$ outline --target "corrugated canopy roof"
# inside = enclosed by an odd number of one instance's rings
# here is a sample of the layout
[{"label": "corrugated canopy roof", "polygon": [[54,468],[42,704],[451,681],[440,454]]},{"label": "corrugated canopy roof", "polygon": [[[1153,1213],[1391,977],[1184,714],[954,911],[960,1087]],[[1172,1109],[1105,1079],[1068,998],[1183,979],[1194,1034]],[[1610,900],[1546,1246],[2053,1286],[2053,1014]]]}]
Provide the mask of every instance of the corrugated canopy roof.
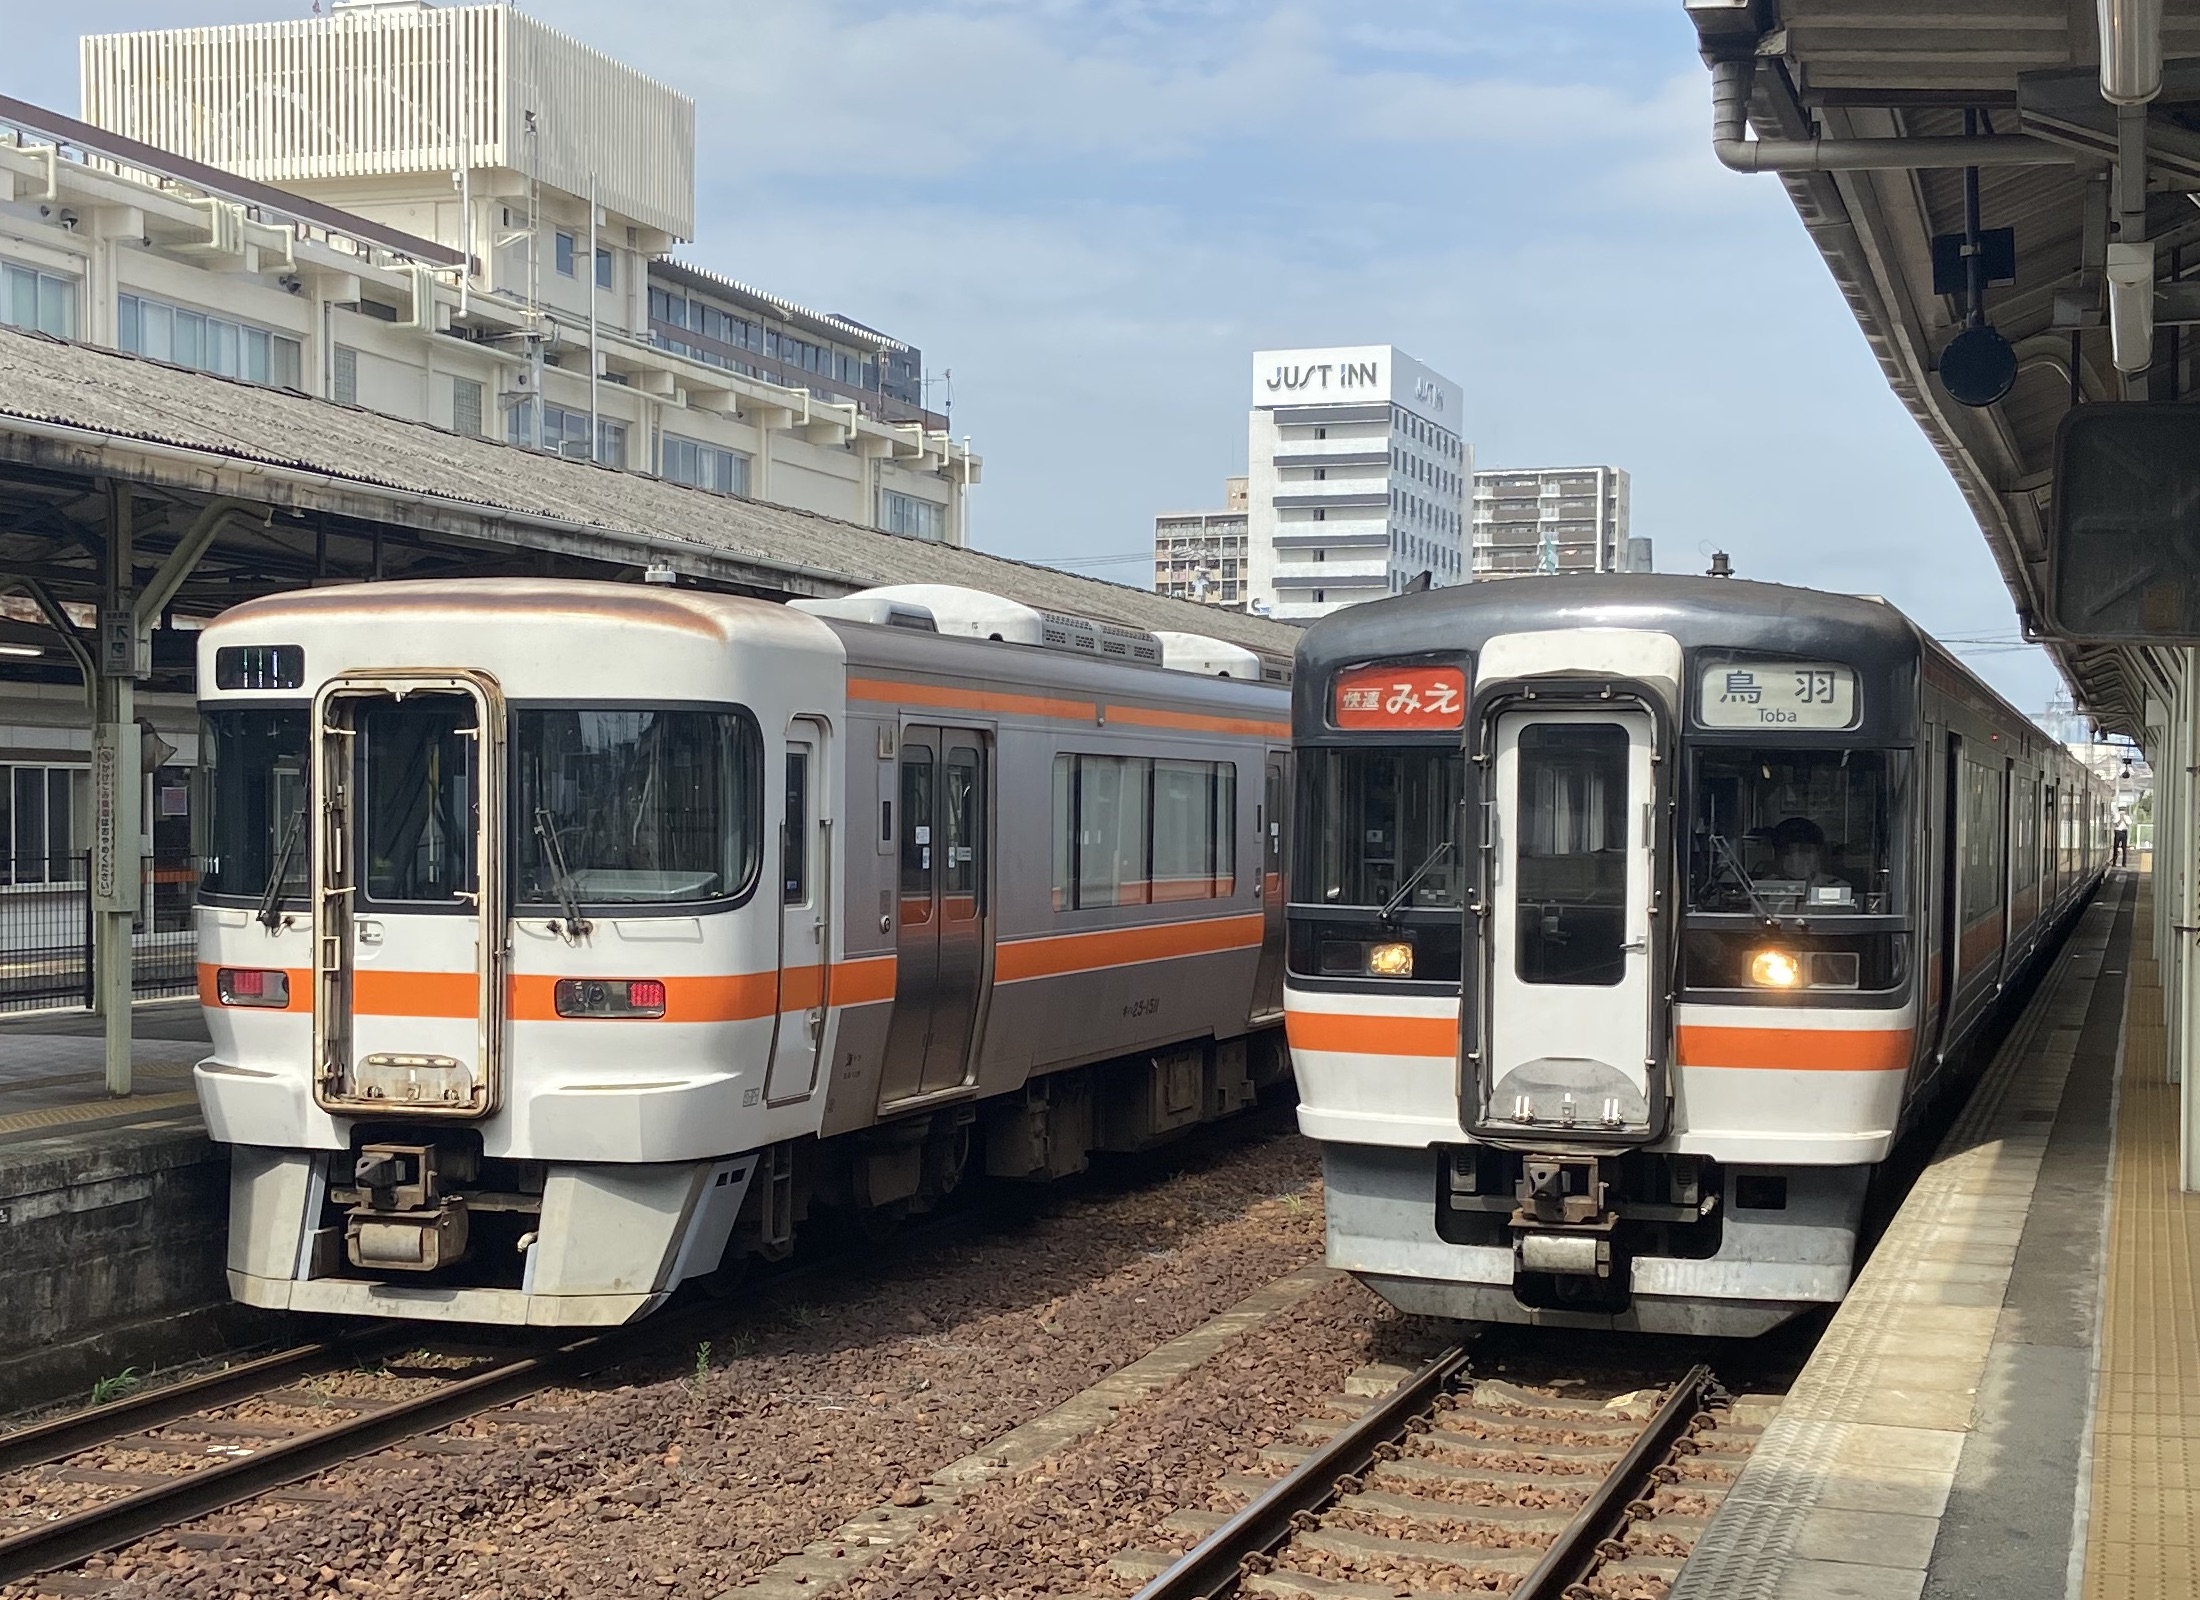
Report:
[{"label": "corrugated canopy roof", "polygon": [[141,559],[157,561],[203,501],[229,495],[268,510],[234,520],[177,604],[199,614],[327,572],[329,541],[372,551],[386,576],[463,571],[595,572],[663,560],[697,581],[772,595],[832,595],[887,582],[964,584],[1038,607],[1139,627],[1207,633],[1276,657],[1289,657],[1299,633],[1287,625],[952,546],[899,537],[812,513],[721,496],[632,473],[549,456],[278,390],[203,375],[96,348],[0,328],[0,543],[0,575],[39,576],[66,598],[94,598],[102,479],[165,490],[166,521],[146,513],[140,528]]}]

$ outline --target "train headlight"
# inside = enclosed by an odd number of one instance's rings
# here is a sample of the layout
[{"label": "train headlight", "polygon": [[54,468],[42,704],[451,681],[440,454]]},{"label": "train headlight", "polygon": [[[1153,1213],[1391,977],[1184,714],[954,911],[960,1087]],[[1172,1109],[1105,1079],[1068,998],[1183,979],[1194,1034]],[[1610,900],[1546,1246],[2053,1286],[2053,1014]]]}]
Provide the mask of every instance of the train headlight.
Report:
[{"label": "train headlight", "polygon": [[666,985],[659,979],[569,979],[556,982],[554,993],[555,1011],[560,1017],[588,1018],[659,1018],[665,1016],[667,996]]},{"label": "train headlight", "polygon": [[1752,954],[1749,961],[1749,973],[1752,984],[1765,988],[1790,989],[1803,986],[1804,972],[1801,960],[1794,952],[1778,949],[1763,949]]},{"label": "train headlight", "polygon": [[1404,942],[1385,942],[1369,945],[1367,953],[1367,970],[1370,975],[1391,978],[1412,978],[1414,965],[1414,954],[1412,944]]}]

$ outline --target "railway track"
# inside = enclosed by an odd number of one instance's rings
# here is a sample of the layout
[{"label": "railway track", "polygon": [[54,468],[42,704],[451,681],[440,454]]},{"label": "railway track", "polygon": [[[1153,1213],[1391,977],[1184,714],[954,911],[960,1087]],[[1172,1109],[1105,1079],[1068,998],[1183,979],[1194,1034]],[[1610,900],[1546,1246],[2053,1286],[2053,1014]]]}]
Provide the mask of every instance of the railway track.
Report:
[{"label": "railway track", "polygon": [[[379,1324],[336,1339],[304,1344],[212,1373],[0,1435],[0,1586],[19,1584],[236,1504],[279,1491],[331,1468],[488,1413],[487,1425],[539,1423],[543,1412],[508,1410],[527,1397],[721,1330],[733,1314],[724,1302],[699,1300],[642,1322],[558,1342],[486,1346],[426,1337],[420,1324]],[[972,1207],[901,1232],[889,1243],[867,1243],[769,1271],[750,1286],[759,1299],[890,1254],[954,1241],[998,1220],[988,1208]],[[416,1450],[483,1449],[479,1439],[451,1439],[416,1443]]]},{"label": "railway track", "polygon": [[1220,1488],[1244,1503],[1234,1512],[1179,1512],[1161,1526],[1199,1541],[1180,1556],[1131,1551],[1114,1562],[1118,1575],[1147,1580],[1136,1600],[1205,1600],[1239,1593],[1285,1600],[1352,1600],[1474,1592],[1503,1593],[1511,1600],[1560,1600],[1663,1594],[1755,1439],[1754,1410],[1739,1416],[1707,1368],[1698,1365],[1667,1387],[1600,1397],[1557,1397],[1498,1381],[1470,1382],[1468,1351],[1454,1345],[1383,1393],[1336,1395],[1298,1428],[1305,1443],[1271,1447],[1262,1457],[1280,1476],[1234,1475]]}]

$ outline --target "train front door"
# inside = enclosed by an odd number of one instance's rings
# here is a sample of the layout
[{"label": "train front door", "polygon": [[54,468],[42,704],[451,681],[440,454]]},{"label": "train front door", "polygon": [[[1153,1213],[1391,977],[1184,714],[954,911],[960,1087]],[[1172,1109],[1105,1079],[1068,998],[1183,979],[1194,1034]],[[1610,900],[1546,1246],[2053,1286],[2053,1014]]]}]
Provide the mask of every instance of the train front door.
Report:
[{"label": "train front door", "polygon": [[881,1081],[881,1106],[954,1088],[969,1082],[972,1051],[990,965],[989,877],[990,785],[985,734],[973,730],[913,725],[902,730],[898,775],[898,908],[896,992]]},{"label": "train front door", "polygon": [[832,820],[828,815],[831,787],[825,780],[826,723],[822,718],[796,717],[789,726],[784,764],[784,805],[779,843],[780,938],[777,1018],[766,1091],[767,1102],[776,1106],[806,1099],[817,1087],[829,1000],[833,894]]},{"label": "train front door", "polygon": [[423,1116],[479,1116],[494,1110],[499,1099],[505,963],[503,888],[504,704],[495,682],[484,673],[359,674],[333,680],[317,694],[313,714],[316,817],[309,858],[314,886],[316,1100],[327,1109]]},{"label": "train front door", "polygon": [[1571,1128],[1609,1134],[1644,1134],[1660,1122],[1663,1076],[1649,1064],[1664,1053],[1654,1034],[1658,985],[1650,909],[1655,881],[1655,729],[1647,713],[1553,712],[1503,714],[1496,721],[1494,803],[1486,809],[1486,999],[1479,1070],[1480,1124],[1547,1134]]}]

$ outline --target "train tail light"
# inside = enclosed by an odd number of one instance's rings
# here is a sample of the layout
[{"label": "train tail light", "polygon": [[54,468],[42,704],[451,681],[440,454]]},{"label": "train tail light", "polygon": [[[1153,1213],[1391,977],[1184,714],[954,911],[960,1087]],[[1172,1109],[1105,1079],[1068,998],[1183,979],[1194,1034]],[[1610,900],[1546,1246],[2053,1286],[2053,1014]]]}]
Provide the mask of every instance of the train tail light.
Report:
[{"label": "train tail light", "polygon": [[217,970],[216,991],[220,1005],[241,1007],[287,1008],[289,1001],[288,974],[282,970],[221,968]]},{"label": "train tail light", "polygon": [[566,979],[555,984],[554,997],[555,1011],[560,1017],[622,1019],[663,1017],[667,1009],[667,985],[660,979]]},{"label": "train tail light", "polygon": [[1793,952],[1774,948],[1759,950],[1750,956],[1749,971],[1751,982],[1760,987],[1775,989],[1792,989],[1804,985],[1804,968],[1800,957]]}]

